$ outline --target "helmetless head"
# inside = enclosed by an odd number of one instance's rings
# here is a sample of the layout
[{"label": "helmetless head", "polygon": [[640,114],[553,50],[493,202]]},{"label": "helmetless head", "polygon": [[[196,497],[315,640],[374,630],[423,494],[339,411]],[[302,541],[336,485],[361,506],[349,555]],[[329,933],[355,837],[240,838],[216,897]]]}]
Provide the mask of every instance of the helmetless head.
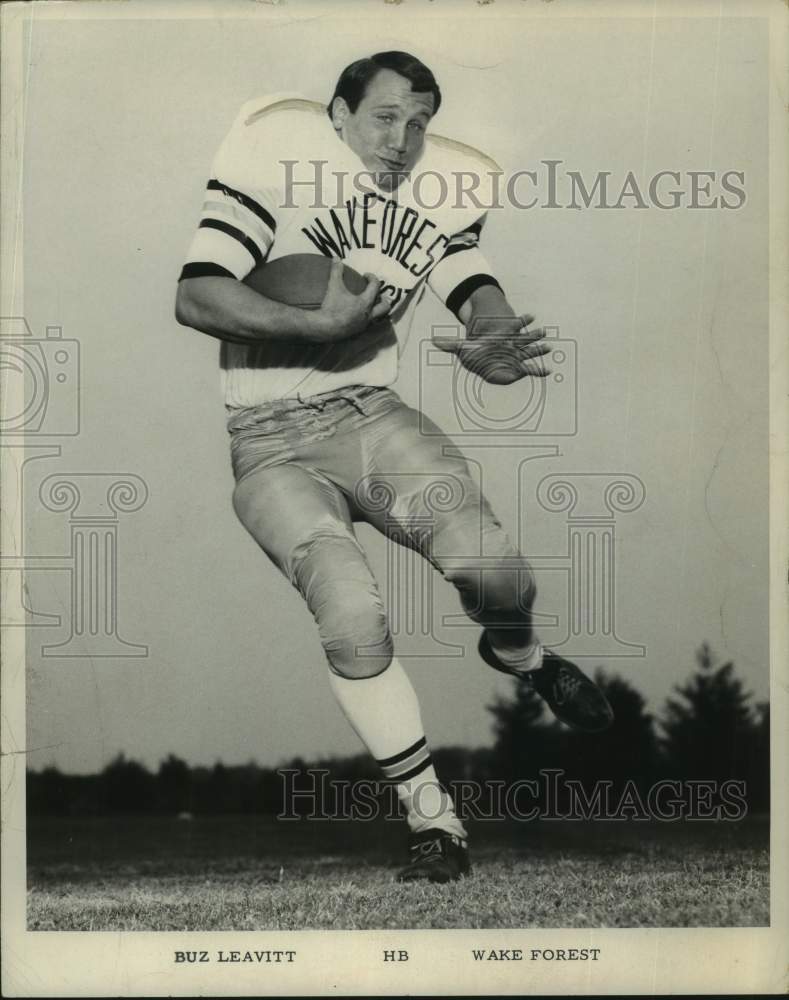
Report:
[{"label": "helmetless head", "polygon": [[341,74],[328,108],[332,123],[339,136],[359,157],[379,188],[388,191],[394,190],[415,165],[423,149],[428,122],[437,111],[441,102],[441,92],[431,71],[420,61],[408,53],[392,51],[377,54],[352,63]]}]

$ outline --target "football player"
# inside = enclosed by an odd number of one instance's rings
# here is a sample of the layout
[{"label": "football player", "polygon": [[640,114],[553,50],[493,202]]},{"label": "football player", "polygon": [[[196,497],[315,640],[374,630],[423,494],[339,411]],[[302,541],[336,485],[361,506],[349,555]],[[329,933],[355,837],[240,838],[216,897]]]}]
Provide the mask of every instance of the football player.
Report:
[{"label": "football player", "polygon": [[[418,302],[428,287],[463,324],[465,339],[434,337],[434,343],[483,380],[504,385],[548,374],[542,359],[549,349],[531,316],[516,315],[478,246],[485,217],[478,197],[458,193],[457,178],[490,176],[492,161],[470,149],[427,133],[443,97],[432,72],[410,53],[391,51],[358,60],[343,70],[327,107],[288,94],[246,103],[215,157],[199,225],[178,283],[177,320],[221,340],[220,363],[235,484],[233,509],[256,542],[303,597],[318,626],[332,691],[348,720],[397,791],[410,827],[410,860],[399,879],[446,882],[469,872],[467,834],[433,768],[414,689],[396,656],[379,589],[352,525],[363,520],[424,556],[456,588],[467,616],[482,627],[478,650],[487,665],[530,681],[562,722],[590,732],[607,728],[613,715],[602,693],[575,665],[542,647],[531,620],[536,587],[527,561],[514,547],[451,441],[422,414],[406,406],[392,388]],[[306,310],[264,297],[243,282],[262,263],[308,252],[333,260],[319,309]],[[341,262],[364,274],[368,284],[359,296],[345,289]]]}]

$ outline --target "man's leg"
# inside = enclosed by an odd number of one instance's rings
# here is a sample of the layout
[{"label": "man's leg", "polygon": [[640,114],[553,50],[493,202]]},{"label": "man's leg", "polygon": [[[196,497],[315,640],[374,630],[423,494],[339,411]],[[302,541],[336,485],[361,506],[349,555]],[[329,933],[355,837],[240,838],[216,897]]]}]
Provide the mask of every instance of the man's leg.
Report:
[{"label": "man's leg", "polygon": [[433,827],[462,839],[466,834],[452,807],[451,798],[440,788],[425,739],[416,694],[401,664],[393,656],[392,640],[377,586],[366,557],[355,536],[347,503],[338,488],[325,477],[294,464],[281,464],[244,477],[235,488],[233,503],[238,517],[263,550],[299,590],[315,618],[328,663],[331,688],[348,720],[396,789],[414,835]]},{"label": "man's leg", "polygon": [[[467,615],[484,627],[479,650],[486,663],[504,672],[528,677],[561,721],[587,731],[600,731],[612,723],[611,709],[601,692],[575,665],[542,648],[533,626],[532,609],[537,589],[527,560],[516,550],[470,474],[467,464],[451,441],[422,414],[405,406],[379,422],[371,466],[356,493],[356,501],[363,518],[426,556],[456,588]],[[433,432],[429,436],[422,432],[425,425]]]}]

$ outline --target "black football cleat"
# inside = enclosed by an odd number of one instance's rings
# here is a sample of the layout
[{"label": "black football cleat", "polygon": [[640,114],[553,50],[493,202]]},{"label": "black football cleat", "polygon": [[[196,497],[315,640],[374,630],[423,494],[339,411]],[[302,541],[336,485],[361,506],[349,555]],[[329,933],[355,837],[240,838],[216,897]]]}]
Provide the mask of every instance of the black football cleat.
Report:
[{"label": "black football cleat", "polygon": [[487,632],[483,631],[478,647],[481,658],[493,668],[511,675],[528,679],[559,721],[573,728],[590,733],[602,732],[610,727],[614,720],[613,710],[598,686],[591,680],[572,662],[547,649],[543,649],[543,662],[540,668],[532,671],[520,672],[509,667],[496,657],[488,641]]},{"label": "black football cleat", "polygon": [[397,880],[402,882],[425,881],[436,883],[445,883],[456,880],[468,874],[471,869],[466,842],[457,836],[440,829],[430,829],[411,835],[409,843],[410,862],[397,874]]}]

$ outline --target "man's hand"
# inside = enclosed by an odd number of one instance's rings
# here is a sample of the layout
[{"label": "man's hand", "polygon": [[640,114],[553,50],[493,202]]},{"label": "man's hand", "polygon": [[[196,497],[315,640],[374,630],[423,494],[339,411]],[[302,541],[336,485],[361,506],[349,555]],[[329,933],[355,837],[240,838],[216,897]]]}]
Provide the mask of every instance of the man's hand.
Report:
[{"label": "man's hand", "polygon": [[465,368],[492,384],[509,385],[527,376],[544,378],[551,373],[540,358],[551,352],[551,346],[544,341],[545,333],[543,329],[527,330],[534,317],[530,315],[517,316],[488,317],[476,316],[469,323],[466,339],[460,340],[450,337],[434,337],[432,343],[441,349],[454,354]]},{"label": "man's hand", "polygon": [[345,287],[342,273],[344,265],[341,261],[334,259],[332,265],[326,291],[320,308],[308,314],[309,318],[309,339],[318,342],[329,342],[346,339],[366,330],[389,312],[391,303],[385,299],[376,302],[381,282],[373,275],[366,272],[367,286],[361,294],[355,295]]}]

